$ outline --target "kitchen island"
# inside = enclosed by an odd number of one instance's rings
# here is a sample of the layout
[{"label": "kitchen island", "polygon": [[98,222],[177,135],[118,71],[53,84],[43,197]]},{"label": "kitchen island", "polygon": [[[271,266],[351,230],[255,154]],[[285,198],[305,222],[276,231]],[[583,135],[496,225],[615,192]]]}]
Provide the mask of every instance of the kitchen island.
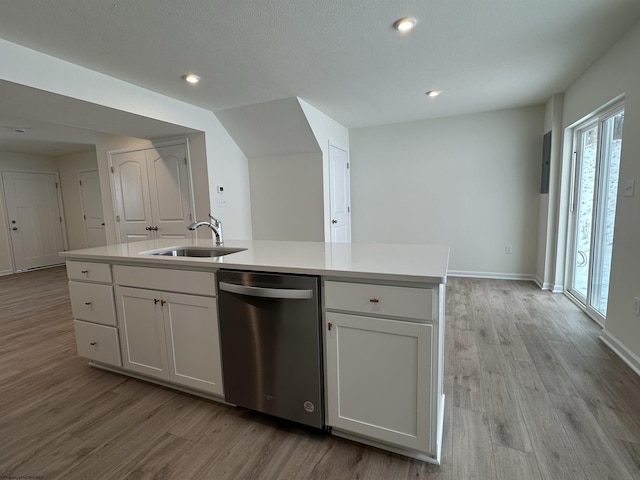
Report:
[{"label": "kitchen island", "polygon": [[175,247],[212,248],[212,240],[170,240],[164,239],[106,246],[60,253],[66,258],[78,351],[80,355],[91,359],[91,365],[151,381],[224,402],[217,301],[216,272],[220,269],[319,276],[324,370],[325,424],[331,433],[433,463],[440,461],[444,400],[443,390],[444,300],[449,251],[446,246],[263,241],[227,241],[224,248],[241,250],[215,257],[193,257],[157,255]]}]

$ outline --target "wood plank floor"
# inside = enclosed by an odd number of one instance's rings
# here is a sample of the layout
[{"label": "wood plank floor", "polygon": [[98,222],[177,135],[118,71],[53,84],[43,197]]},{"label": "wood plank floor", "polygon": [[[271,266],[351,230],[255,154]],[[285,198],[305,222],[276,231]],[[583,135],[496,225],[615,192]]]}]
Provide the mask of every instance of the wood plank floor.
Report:
[{"label": "wood plank floor", "polygon": [[530,480],[591,479],[627,480],[640,478],[640,379],[598,339],[599,328],[563,296],[540,291],[534,284],[523,282],[451,278],[447,287],[445,369],[445,425],[442,466],[433,466],[241,409],[237,409],[87,366],[86,361],[76,356],[65,269],[55,268],[0,278],[0,479],[27,476],[49,479],[349,479]]}]

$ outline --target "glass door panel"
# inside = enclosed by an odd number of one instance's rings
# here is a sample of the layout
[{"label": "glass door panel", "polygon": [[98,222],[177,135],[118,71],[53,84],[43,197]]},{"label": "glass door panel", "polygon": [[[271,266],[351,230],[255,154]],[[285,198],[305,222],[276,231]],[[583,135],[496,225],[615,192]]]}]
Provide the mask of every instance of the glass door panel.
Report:
[{"label": "glass door panel", "polygon": [[592,234],[592,225],[594,205],[597,151],[598,141],[598,124],[583,130],[578,133],[580,140],[580,147],[578,151],[577,163],[578,171],[574,251],[572,283],[572,289],[584,302],[587,298]]},{"label": "glass door panel", "polygon": [[624,112],[620,112],[602,121],[600,160],[600,170],[595,221],[595,227],[590,301],[590,305],[602,315],[606,316],[610,274],[618,184]]}]

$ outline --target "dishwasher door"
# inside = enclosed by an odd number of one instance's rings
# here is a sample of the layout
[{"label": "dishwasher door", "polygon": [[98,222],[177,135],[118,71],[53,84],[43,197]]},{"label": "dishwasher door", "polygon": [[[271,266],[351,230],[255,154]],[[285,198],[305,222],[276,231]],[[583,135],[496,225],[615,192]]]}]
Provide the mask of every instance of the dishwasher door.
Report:
[{"label": "dishwasher door", "polygon": [[244,407],[322,429],[324,422],[322,358],[318,277],[295,275],[270,274],[220,270],[217,275],[219,319],[223,369],[223,383],[226,401]]}]

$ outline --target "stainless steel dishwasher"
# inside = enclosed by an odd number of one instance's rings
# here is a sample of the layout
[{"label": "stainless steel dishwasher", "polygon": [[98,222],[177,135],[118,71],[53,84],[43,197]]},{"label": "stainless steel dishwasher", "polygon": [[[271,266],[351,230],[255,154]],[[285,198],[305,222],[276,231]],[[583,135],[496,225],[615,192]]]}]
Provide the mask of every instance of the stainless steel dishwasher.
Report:
[{"label": "stainless steel dishwasher", "polygon": [[225,400],[233,404],[322,429],[324,423],[322,356],[318,277],[219,270],[217,276],[219,318]]}]

